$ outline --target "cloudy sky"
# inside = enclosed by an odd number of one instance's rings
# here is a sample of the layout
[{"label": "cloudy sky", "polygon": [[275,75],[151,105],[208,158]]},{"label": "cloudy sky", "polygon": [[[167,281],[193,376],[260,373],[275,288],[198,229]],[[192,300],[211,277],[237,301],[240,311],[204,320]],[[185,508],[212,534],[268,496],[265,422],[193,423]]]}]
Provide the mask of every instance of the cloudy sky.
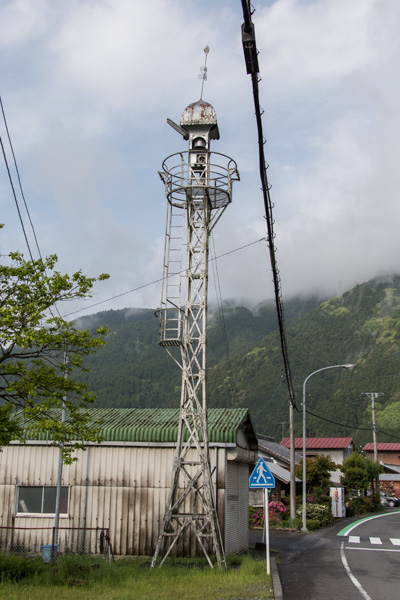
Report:
[{"label": "cloudy sky", "polygon": [[[161,283],[149,284],[161,278],[166,205],[163,187],[157,173],[165,156],[187,149],[184,140],[165,123],[168,117],[178,122],[185,107],[200,98],[201,81],[197,78],[204,60],[204,47],[209,44],[208,75],[203,97],[216,108],[221,137],[211,148],[237,160],[241,178],[234,190],[233,201],[214,230],[216,255],[250,245],[217,261],[222,297],[258,302],[273,295],[267,245],[261,239],[266,235],[263,202],[259,183],[256,128],[250,77],[246,74],[241,42],[241,0],[68,0],[0,0],[0,91],[27,201],[42,254],[58,253],[60,271],[72,272],[79,269],[91,276],[107,271],[112,278],[97,286],[83,313],[126,307],[158,307]],[[335,295],[376,275],[400,271],[400,204],[398,200],[400,152],[400,50],[399,46],[400,2],[383,0],[262,0],[253,4],[261,76],[260,91],[267,156],[274,209],[277,255],[284,297],[311,292]],[[0,221],[6,224],[0,235],[0,253],[18,249],[27,252],[4,162],[0,161]],[[0,123],[0,133],[11,163],[4,123]],[[121,294],[125,294],[96,307],[91,305]],[[210,298],[214,293],[212,272]],[[73,309],[63,306],[62,315]]]}]

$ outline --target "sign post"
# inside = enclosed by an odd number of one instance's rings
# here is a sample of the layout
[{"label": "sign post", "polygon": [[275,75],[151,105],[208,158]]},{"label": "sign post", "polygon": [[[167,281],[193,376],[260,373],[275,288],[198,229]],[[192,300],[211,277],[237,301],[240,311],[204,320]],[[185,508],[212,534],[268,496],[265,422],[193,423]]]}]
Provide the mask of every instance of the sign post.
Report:
[{"label": "sign post", "polygon": [[270,575],[270,560],[269,537],[269,513],[268,490],[275,487],[275,480],[263,458],[260,457],[249,479],[249,487],[252,489],[264,489],[264,516],[266,546],[266,556],[267,574]]}]

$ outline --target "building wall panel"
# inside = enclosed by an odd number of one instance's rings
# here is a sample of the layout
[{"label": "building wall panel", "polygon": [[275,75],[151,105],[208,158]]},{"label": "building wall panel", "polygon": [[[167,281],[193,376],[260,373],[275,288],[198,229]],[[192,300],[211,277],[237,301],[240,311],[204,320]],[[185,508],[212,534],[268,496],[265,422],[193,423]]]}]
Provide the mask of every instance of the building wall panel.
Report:
[{"label": "building wall panel", "polygon": [[239,463],[231,461],[228,461],[227,465],[226,476],[225,518],[225,549],[226,555],[230,555],[236,553],[236,546],[237,530],[239,518]]},{"label": "building wall panel", "polygon": [[238,534],[236,553],[242,552],[248,549],[248,536],[249,522],[248,518],[249,504],[249,465],[245,463],[238,463],[239,507]]},{"label": "building wall panel", "polygon": [[[152,555],[155,549],[169,492],[175,449],[171,446],[104,446],[89,446],[86,451],[76,451],[77,462],[63,467],[63,485],[70,485],[69,517],[60,519],[60,527],[98,527],[97,542],[101,528],[109,528],[114,554]],[[15,517],[15,495],[16,485],[56,485],[59,453],[58,448],[47,445],[13,445],[4,449],[0,456],[0,524],[4,526],[41,527],[54,525],[54,518]],[[229,460],[230,472],[226,472],[226,448],[210,448],[210,457],[216,491],[217,508],[223,540],[227,538],[225,520],[229,519],[229,527],[237,530],[240,499],[239,484],[239,464]],[[181,554],[190,551],[202,553],[195,537],[189,530],[177,548]],[[43,536],[32,531],[23,540],[25,544],[40,546]],[[231,495],[237,495],[235,510],[231,510],[232,499],[227,503],[225,488],[232,485]],[[88,548],[89,536],[79,532],[79,542]],[[70,538],[61,543],[70,546],[77,543],[70,533]],[[185,507],[190,511],[190,498],[186,498]]]}]

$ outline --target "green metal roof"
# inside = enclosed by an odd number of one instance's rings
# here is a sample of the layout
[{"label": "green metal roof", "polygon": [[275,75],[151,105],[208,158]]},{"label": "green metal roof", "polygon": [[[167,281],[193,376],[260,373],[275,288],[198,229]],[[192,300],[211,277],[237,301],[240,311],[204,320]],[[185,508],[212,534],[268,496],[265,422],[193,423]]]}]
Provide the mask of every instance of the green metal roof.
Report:
[{"label": "green metal roof", "polygon": [[[101,432],[104,441],[120,442],[147,442],[151,443],[170,442],[176,442],[178,430],[179,408],[149,408],[145,409],[135,408],[97,408],[88,410],[93,422],[102,421]],[[210,443],[236,443],[238,431],[242,428],[246,434],[255,439],[254,429],[251,423],[248,408],[209,408],[208,413],[208,430]],[[29,433],[30,427],[30,421],[22,418],[27,439],[46,440],[52,439],[48,434],[33,435]],[[251,439],[250,444],[255,441]]]}]

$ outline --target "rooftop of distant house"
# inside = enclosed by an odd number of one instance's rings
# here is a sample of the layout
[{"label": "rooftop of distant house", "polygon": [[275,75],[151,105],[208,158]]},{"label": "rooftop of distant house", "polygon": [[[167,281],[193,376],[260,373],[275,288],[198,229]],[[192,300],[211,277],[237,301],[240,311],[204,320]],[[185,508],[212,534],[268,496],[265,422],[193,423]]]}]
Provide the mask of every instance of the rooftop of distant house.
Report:
[{"label": "rooftop of distant house", "polygon": [[[391,443],[377,443],[377,451],[380,452],[400,452],[400,443],[395,443],[389,442]],[[369,452],[374,451],[374,447],[373,443],[368,443],[364,445],[363,450]]]},{"label": "rooftop of distant house", "polygon": [[[258,446],[260,451],[277,460],[280,460],[285,463],[290,464],[290,453],[289,448],[277,442],[276,442],[275,438],[267,436],[261,434],[257,434]],[[296,463],[300,461],[301,457],[298,453],[295,458]]]},{"label": "rooftop of distant house", "polygon": [[[356,449],[356,445],[352,437],[334,437],[326,438],[316,437],[314,438],[306,438],[306,449],[325,450],[325,449],[338,450],[344,450],[352,446]],[[303,447],[303,438],[296,437],[295,440],[295,449],[300,451]],[[290,438],[283,438],[280,444],[286,448],[290,448]]]}]

